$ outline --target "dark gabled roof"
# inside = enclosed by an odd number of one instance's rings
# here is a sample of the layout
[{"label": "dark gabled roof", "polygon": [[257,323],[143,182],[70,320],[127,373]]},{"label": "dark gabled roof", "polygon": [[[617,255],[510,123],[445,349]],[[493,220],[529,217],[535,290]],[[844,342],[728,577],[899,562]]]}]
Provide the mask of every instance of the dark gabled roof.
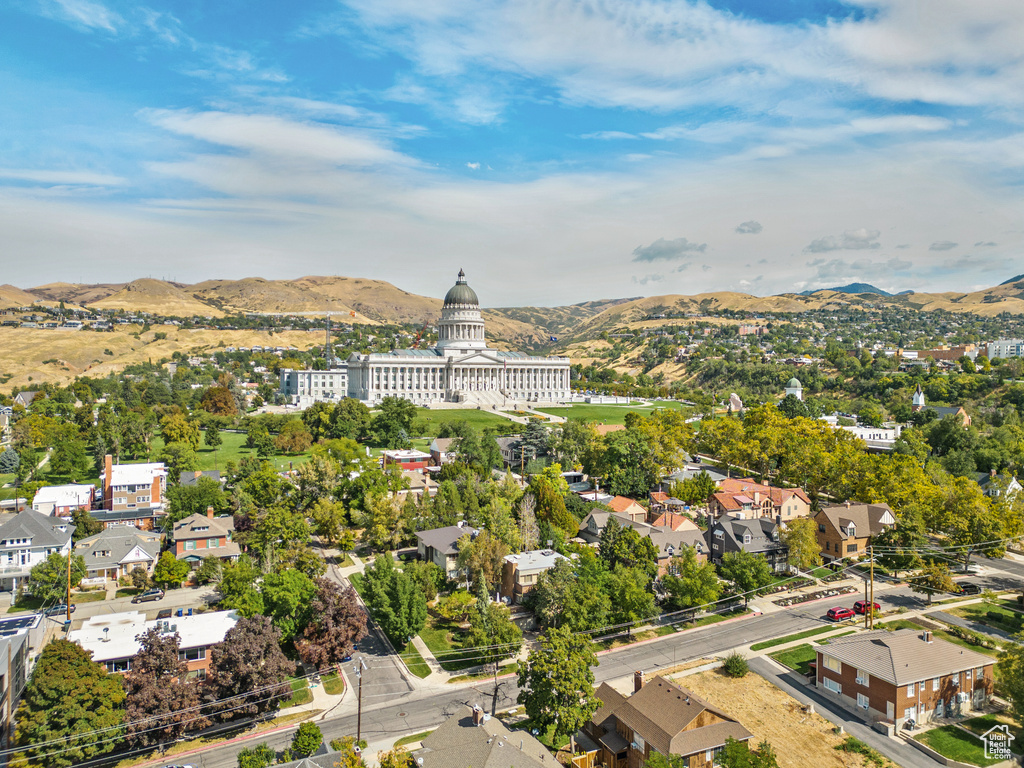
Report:
[{"label": "dark gabled roof", "polygon": [[[75,545],[75,553],[83,556],[86,566],[89,570],[112,564],[118,564],[137,547],[147,554],[155,562],[160,553],[162,535],[156,532],[143,532],[132,526],[119,525],[107,528],[95,535],[79,540]],[[108,551],[107,555],[97,554]]]},{"label": "dark gabled roof", "polygon": [[[722,517],[709,527],[707,534],[709,544],[715,530],[721,529],[737,548],[750,552],[759,552],[777,550],[786,547],[781,541],[775,539],[773,535],[777,528],[775,521],[766,517],[760,517],[753,519],[741,519],[727,515]],[[750,543],[744,543],[745,534],[750,534]]]},{"label": "dark gabled roof", "polygon": [[467,525],[462,526],[456,525],[417,532],[416,536],[425,546],[430,547],[445,555],[454,555],[458,551],[456,545],[459,540],[467,534],[473,536],[480,532]]},{"label": "dark gabled roof", "polygon": [[5,520],[0,526],[0,541],[27,538],[32,540],[32,546],[61,548],[66,545],[72,536],[75,526],[69,523],[66,518],[56,517],[41,514],[30,509],[26,509]]}]

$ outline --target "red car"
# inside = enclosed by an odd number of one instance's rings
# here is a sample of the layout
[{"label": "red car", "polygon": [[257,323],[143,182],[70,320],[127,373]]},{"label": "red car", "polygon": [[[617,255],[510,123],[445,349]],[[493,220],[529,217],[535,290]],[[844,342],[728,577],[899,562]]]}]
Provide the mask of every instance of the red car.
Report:
[{"label": "red car", "polygon": [[833,621],[842,621],[854,617],[855,615],[854,611],[848,608],[840,607],[836,607],[828,610],[826,617]]},{"label": "red car", "polygon": [[[860,600],[854,603],[854,611],[858,614],[862,615],[866,613],[868,602],[863,600]],[[880,611],[880,605],[876,602],[872,603],[873,609],[876,613]]]}]

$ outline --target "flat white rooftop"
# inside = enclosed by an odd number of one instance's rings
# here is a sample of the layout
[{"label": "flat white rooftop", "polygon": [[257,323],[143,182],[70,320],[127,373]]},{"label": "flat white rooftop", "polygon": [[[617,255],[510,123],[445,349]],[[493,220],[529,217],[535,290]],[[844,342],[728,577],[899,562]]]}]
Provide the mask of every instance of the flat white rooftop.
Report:
[{"label": "flat white rooftop", "polygon": [[136,637],[156,626],[170,634],[177,632],[180,637],[180,649],[206,647],[222,642],[227,633],[240,619],[234,611],[222,611],[168,619],[147,621],[143,612],[131,611],[91,617],[83,624],[82,628],[69,633],[69,639],[85,649],[93,652],[93,660],[99,662],[129,658],[139,651],[140,644]]}]

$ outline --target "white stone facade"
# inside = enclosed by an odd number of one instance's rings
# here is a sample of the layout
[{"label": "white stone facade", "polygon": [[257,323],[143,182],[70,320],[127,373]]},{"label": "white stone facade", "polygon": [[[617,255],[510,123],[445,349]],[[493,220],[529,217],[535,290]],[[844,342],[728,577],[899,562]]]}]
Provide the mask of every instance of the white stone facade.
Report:
[{"label": "white stone facade", "polygon": [[387,396],[402,397],[420,405],[447,403],[502,406],[518,402],[555,402],[567,400],[570,392],[570,358],[530,356],[522,353],[487,348],[484,325],[476,295],[465,282],[464,275],[460,270],[458,281],[446,297],[438,328],[439,342],[436,348],[396,350],[390,353],[365,355],[353,354],[348,360],[348,396],[374,405]]},{"label": "white stone facade", "polygon": [[348,366],[343,364],[328,370],[304,370],[280,369],[279,392],[290,402],[305,408],[314,402],[337,402],[348,395]]}]

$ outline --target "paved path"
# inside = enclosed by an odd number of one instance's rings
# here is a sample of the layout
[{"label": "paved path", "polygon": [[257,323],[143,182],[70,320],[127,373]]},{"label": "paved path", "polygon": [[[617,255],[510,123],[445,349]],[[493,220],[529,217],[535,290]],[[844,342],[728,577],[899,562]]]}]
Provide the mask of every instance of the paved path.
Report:
[{"label": "paved path", "polygon": [[816,712],[829,721],[844,728],[847,732],[869,745],[903,768],[934,768],[940,764],[921,752],[897,739],[888,737],[874,730],[866,724],[854,719],[854,715],[836,705],[811,686],[804,684],[802,676],[766,658],[755,658],[748,663],[751,670],[805,705],[813,704]]}]

